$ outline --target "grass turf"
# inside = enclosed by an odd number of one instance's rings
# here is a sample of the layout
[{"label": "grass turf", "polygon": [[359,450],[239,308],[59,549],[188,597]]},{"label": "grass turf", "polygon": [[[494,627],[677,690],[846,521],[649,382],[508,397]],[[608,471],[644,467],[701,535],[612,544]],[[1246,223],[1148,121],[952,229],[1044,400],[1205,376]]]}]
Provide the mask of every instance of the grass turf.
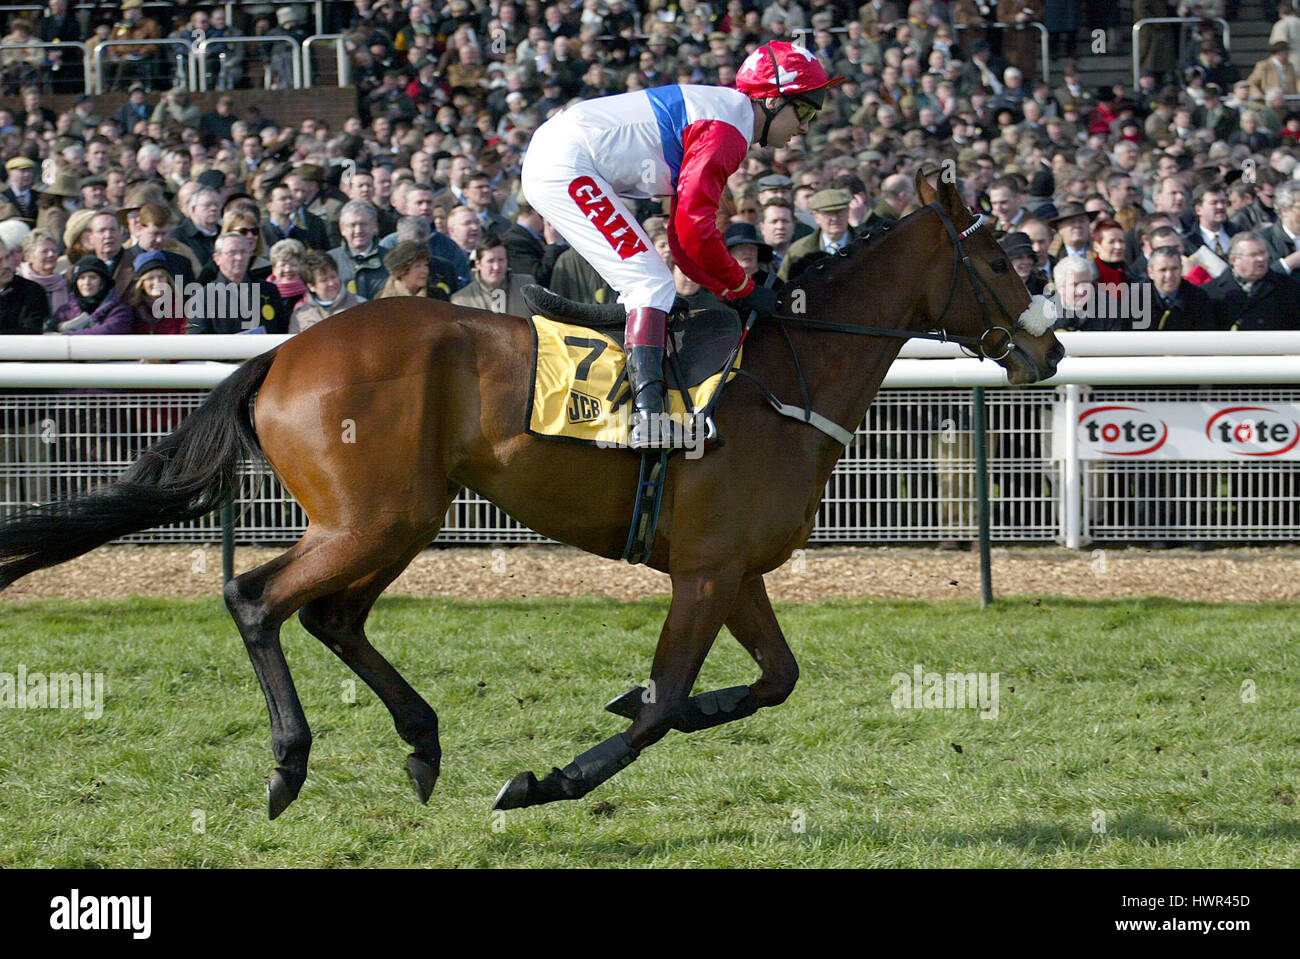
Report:
[{"label": "grass turf", "polygon": [[[417,804],[401,766],[407,752],[379,699],[294,621],[284,629],[285,649],[315,737],[309,778],[298,800],[275,822],[266,821],[264,779],[273,764],[265,703],[232,622],[216,598],[209,601],[35,602],[0,606],[0,672],[103,672],[108,686],[103,715],[94,720],[75,710],[0,708],[0,866],[844,866],[1045,867],[1300,865],[1300,819],[1294,798],[1300,785],[1300,689],[1290,669],[1297,608],[1289,604],[1210,605],[1159,599],[1103,602],[1004,598],[989,612],[965,602],[837,601],[777,608],[803,673],[789,702],[734,724],[686,736],[674,732],[584,800],[501,814],[489,810],[499,786],[524,768],[544,773],[625,727],[601,704],[645,678],[667,602],[556,601],[453,603],[394,598],[381,601],[370,621],[370,638],[440,714],[443,773],[428,807]],[[999,717],[987,721],[970,709],[894,709],[891,676],[925,670],[999,673]],[[697,691],[750,682],[756,667],[724,631],[702,671]]]}]

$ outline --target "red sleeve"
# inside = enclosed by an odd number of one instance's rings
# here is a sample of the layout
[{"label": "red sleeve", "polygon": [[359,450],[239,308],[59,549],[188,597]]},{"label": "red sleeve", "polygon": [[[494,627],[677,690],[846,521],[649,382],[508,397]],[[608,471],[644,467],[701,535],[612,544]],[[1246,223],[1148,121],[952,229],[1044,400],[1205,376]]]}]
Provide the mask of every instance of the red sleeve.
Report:
[{"label": "red sleeve", "polygon": [[687,276],[720,297],[731,298],[747,295],[754,285],[738,262],[730,254],[715,221],[727,180],[743,161],[749,145],[737,128],[723,121],[709,120],[690,124],[683,134],[683,159],[678,177],[677,194],[673,199],[668,234],[675,261]]}]

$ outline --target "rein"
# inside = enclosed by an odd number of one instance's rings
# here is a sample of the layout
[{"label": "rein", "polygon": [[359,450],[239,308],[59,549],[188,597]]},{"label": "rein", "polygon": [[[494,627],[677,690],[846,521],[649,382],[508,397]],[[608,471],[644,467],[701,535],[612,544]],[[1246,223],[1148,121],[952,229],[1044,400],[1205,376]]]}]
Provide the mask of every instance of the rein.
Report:
[{"label": "rein", "polygon": [[[954,249],[953,275],[947,299],[936,323],[938,329],[922,332],[816,320],[801,316],[782,314],[773,315],[771,319],[780,324],[789,323],[811,329],[904,339],[918,338],[954,343],[967,348],[979,359],[1002,360],[1015,348],[1012,338],[1020,328],[1019,322],[1012,328],[1003,327],[992,321],[983,292],[985,288],[1006,317],[1013,315],[988,283],[973,266],[963,242],[988,223],[988,219],[982,214],[976,214],[976,221],[960,233],[944,210],[935,201],[922,209],[932,209],[940,218],[948,233]],[[983,315],[989,325],[979,337],[950,333],[941,326],[954,298],[960,269],[964,264]],[[995,355],[985,342],[990,335],[1005,337],[1005,348]]]},{"label": "rein", "polygon": [[[767,400],[778,413],[801,421],[818,429],[845,446],[852,442],[854,434],[811,409],[810,397],[798,356],[787,329],[787,324],[818,330],[903,339],[919,338],[956,343],[980,359],[1001,360],[1018,348],[1012,337],[1023,325],[1019,319],[1011,329],[993,322],[983,290],[987,290],[1005,317],[1012,315],[995,291],[975,268],[963,242],[989,222],[983,214],[976,214],[975,223],[960,232],[937,201],[925,206],[938,215],[948,234],[954,249],[953,275],[945,305],[932,331],[922,332],[816,320],[801,316],[774,314],[767,318],[778,325],[793,356],[803,407],[783,403],[754,376],[743,369],[736,368],[736,372],[745,376],[757,385]],[[942,325],[956,292],[960,268],[964,264],[987,327],[979,337],[950,334]],[[986,342],[990,335],[1005,337],[1005,347],[995,356]],[[752,315],[744,335],[755,319]]]}]

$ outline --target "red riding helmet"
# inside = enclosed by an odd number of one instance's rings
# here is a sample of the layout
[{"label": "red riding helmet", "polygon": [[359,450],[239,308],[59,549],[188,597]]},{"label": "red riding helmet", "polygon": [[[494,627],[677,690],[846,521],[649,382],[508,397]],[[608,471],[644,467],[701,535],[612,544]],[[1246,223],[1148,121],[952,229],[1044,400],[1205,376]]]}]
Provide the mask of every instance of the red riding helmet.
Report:
[{"label": "red riding helmet", "polygon": [[[746,59],[737,72],[735,83],[737,89],[751,98],[806,95],[829,88],[843,82],[846,78],[829,76],[815,55],[806,49],[786,41],[772,41],[757,49]],[[807,98],[817,101],[819,106],[822,95]]]}]

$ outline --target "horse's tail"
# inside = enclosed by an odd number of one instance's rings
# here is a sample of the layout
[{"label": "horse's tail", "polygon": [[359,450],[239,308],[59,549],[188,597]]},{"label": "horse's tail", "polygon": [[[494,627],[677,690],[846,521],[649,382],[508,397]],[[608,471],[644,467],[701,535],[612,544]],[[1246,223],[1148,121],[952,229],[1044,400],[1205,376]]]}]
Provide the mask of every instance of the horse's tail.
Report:
[{"label": "horse's tail", "polygon": [[70,560],[120,536],[161,525],[190,520],[211,512],[236,492],[239,461],[260,452],[249,403],[267,375],[274,358],[274,350],[248,360],[221,383],[177,429],[150,447],[116,481],[69,501],[29,507],[0,522],[0,590],[31,572]]}]

